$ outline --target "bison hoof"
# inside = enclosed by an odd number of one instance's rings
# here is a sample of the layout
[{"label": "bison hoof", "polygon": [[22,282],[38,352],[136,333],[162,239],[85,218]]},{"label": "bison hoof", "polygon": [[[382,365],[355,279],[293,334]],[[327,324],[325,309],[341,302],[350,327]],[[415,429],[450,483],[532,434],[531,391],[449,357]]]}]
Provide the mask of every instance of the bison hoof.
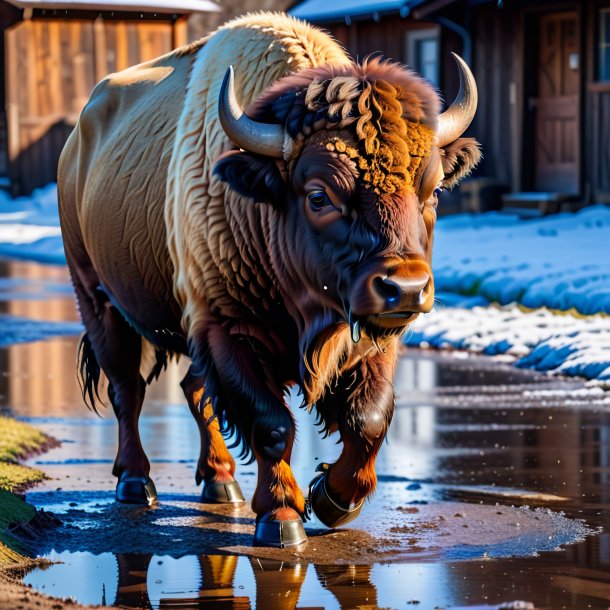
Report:
[{"label": "bison hoof", "polygon": [[235,504],[244,502],[245,500],[239,485],[237,481],[233,480],[225,483],[215,482],[206,482],[202,491],[201,498],[201,503],[233,503]]},{"label": "bison hoof", "polygon": [[322,471],[310,483],[308,504],[310,508],[319,520],[325,525],[330,528],[335,528],[346,524],[357,518],[361,511],[365,499],[360,500],[357,504],[349,507],[345,507],[331,497],[326,486],[328,466],[327,464],[321,464],[319,468]]},{"label": "bison hoof", "polygon": [[[297,546],[307,542],[307,537],[300,517],[289,519],[278,519],[271,513],[267,513],[256,522],[254,542],[256,546],[263,546],[283,548]],[[296,511],[291,511],[296,515]]]},{"label": "bison hoof", "polygon": [[129,504],[136,504],[149,505],[156,501],[157,497],[157,492],[154,483],[150,478],[141,476],[125,476],[120,479],[116,487],[116,498],[118,502]]}]

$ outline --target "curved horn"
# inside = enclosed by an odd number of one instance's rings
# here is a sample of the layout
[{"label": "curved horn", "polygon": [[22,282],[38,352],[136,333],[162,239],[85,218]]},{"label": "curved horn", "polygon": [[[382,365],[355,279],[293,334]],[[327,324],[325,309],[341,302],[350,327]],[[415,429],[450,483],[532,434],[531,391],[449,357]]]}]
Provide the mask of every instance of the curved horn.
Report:
[{"label": "curved horn", "polygon": [[244,114],[237,101],[234,88],[234,71],[231,65],[224,76],[220,91],[218,107],[219,118],[226,135],[238,146],[244,150],[280,159],[283,155],[284,131],[282,125],[260,123],[253,120]]},{"label": "curved horn", "polygon": [[454,101],[448,109],[438,117],[437,143],[440,148],[454,141],[465,132],[473,119],[477,108],[478,96],[476,83],[473,75],[470,69],[464,60],[454,52],[452,54],[458,65],[460,80],[460,84],[459,91]]}]

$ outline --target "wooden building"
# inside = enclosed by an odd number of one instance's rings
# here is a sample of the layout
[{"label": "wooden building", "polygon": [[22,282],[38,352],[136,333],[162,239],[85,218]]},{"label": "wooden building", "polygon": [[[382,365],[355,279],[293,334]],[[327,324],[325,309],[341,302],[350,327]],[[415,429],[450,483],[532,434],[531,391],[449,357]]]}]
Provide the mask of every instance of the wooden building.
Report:
[{"label": "wooden building", "polygon": [[56,179],[56,167],[60,152],[95,84],[107,74],[161,55],[187,42],[187,17],[195,11],[215,11],[219,8],[210,0],[64,0],[58,3],[47,0],[0,0],[0,63],[3,67],[4,78],[0,79],[0,184],[14,195],[25,194]]},{"label": "wooden building", "polygon": [[484,159],[476,174],[492,184],[503,185],[513,193],[530,192],[530,199],[569,200],[579,203],[610,202],[610,0],[381,0],[341,0],[331,3],[320,0],[303,0],[291,8],[291,13],[321,25],[332,32],[355,57],[381,51],[384,55],[409,64],[434,83],[451,100],[457,88],[455,68],[450,59],[450,50],[461,54],[471,65],[479,86],[479,110],[469,133],[475,134],[483,145]]}]

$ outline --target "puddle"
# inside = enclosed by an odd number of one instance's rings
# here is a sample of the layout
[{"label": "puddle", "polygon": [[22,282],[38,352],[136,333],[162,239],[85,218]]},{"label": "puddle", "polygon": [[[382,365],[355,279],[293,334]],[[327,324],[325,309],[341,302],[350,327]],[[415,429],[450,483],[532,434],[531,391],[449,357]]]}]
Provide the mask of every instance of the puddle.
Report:
[{"label": "puddle", "polygon": [[194,608],[209,607],[278,609],[299,608],[359,608],[395,607],[398,599],[404,600],[401,606],[410,603],[427,609],[434,598],[444,605],[451,605],[451,594],[429,595],[433,586],[448,585],[452,575],[448,567],[431,564],[416,564],[411,566],[373,565],[318,566],[274,560],[222,555],[189,555],[177,559],[161,555],[126,555],[75,553],[51,553],[47,557],[56,563],[43,572],[32,573],[24,579],[26,583],[51,595],[63,597],[72,596],[87,604],[114,605],[142,608]]},{"label": "puddle", "polygon": [[[352,527],[328,532],[314,521],[308,523],[309,543],[302,551],[252,548],[254,517],[248,506],[237,509],[199,504],[194,478],[199,439],[178,384],[186,364],[173,365],[147,395],[140,428],[161,502],[153,509],[119,506],[113,501],[114,479],[110,473],[116,449],[116,424],[110,410],[102,420],[85,409],[75,379],[75,336],[0,348],[0,409],[30,421],[62,441],[61,446],[29,461],[52,478],[27,494],[28,501],[58,515],[65,524],[36,541],[38,553],[57,563],[27,575],[26,582],[41,591],[86,603],[151,608],[463,608],[497,608],[502,601],[524,599],[542,608],[609,608],[610,538],[607,527],[610,503],[610,412],[605,394],[578,381],[563,381],[499,365],[489,360],[413,352],[400,360],[396,378],[397,412],[377,462],[378,490]],[[67,279],[64,269],[19,264],[3,272],[23,281],[0,282],[0,314],[61,323],[77,321],[74,303],[62,293]],[[334,461],[340,448],[330,439],[321,440],[308,413],[297,409],[297,445],[292,458],[296,479],[305,490],[319,461]],[[251,498],[256,481],[256,465],[239,465],[236,474],[246,497]],[[20,296],[2,300],[2,291]]]}]

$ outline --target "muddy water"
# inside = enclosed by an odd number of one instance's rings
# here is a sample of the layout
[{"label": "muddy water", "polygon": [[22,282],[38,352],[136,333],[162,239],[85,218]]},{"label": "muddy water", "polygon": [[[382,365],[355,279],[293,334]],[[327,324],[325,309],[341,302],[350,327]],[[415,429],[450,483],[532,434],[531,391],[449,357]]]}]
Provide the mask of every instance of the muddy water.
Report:
[{"label": "muddy water", "polygon": [[[200,504],[193,479],[198,447],[197,435],[179,390],[180,366],[172,367],[148,395],[140,428],[160,495],[160,504],[150,509],[117,506],[113,501],[114,482],[110,472],[116,448],[116,426],[110,414],[101,419],[83,408],[74,377],[75,336],[11,346],[1,351],[0,408],[29,420],[63,441],[62,446],[31,461],[53,478],[28,494],[28,501],[57,514],[65,524],[32,542],[33,551],[56,562],[47,569],[29,573],[26,582],[43,591],[89,603],[154,608],[230,607],[235,608],[498,608],[503,601],[526,600],[538,608],[608,608],[610,604],[610,539],[608,535],[610,452],[610,402],[603,392],[574,381],[556,381],[485,360],[420,353],[408,353],[400,362],[396,380],[397,410],[391,431],[378,459],[379,490],[353,526],[327,533],[315,520],[306,525],[310,541],[304,549],[281,551],[251,547],[254,517],[247,506],[232,510]],[[59,322],[77,319],[62,269],[20,264],[3,270],[11,277],[2,308],[8,315]],[[293,470],[305,489],[318,461],[333,461],[339,449],[330,439],[320,440],[307,413],[297,410],[299,430]],[[240,465],[237,476],[246,496],[251,496],[256,480],[256,465]]]}]

